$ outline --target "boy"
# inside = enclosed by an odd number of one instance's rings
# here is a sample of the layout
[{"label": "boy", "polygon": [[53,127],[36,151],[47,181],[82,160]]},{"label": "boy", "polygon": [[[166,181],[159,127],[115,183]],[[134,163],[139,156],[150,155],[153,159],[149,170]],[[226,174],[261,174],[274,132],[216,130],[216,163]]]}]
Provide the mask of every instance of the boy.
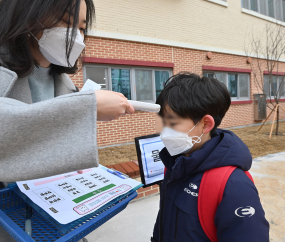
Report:
[{"label": "boy", "polygon": [[167,170],[161,191],[160,207],[151,242],[210,242],[201,225],[198,214],[198,204],[199,188],[204,172],[218,167],[233,166],[237,167],[232,173],[227,181],[221,202],[217,209],[214,220],[217,231],[216,236],[219,242],[269,242],[269,225],[265,218],[264,210],[261,205],[257,190],[254,184],[244,172],[250,169],[252,162],[252,158],[248,148],[232,131],[217,129],[231,104],[231,98],[225,85],[214,78],[200,77],[194,74],[183,72],[172,77],[159,96],[156,103],[161,105],[161,110],[159,114],[162,118],[165,127],[161,133],[161,138],[166,147],[160,152],[160,156]]}]

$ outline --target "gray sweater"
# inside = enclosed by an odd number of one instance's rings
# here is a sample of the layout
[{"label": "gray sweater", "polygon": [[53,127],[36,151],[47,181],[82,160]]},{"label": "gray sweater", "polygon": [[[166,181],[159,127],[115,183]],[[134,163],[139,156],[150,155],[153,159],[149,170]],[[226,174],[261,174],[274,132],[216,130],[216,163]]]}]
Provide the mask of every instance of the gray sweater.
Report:
[{"label": "gray sweater", "polygon": [[44,101],[49,99],[54,98],[54,79],[52,75],[50,75],[50,68],[36,67],[35,65],[33,72],[28,76],[28,80],[31,92],[32,99],[33,103]]}]

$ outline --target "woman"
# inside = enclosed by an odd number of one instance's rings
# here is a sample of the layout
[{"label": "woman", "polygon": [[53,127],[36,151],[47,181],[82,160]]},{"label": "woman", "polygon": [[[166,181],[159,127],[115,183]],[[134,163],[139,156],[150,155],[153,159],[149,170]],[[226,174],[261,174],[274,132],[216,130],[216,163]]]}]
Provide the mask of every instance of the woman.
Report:
[{"label": "woman", "polygon": [[[33,179],[98,166],[98,156],[96,132],[96,120],[109,121],[127,113],[132,114],[134,110],[122,94],[104,90],[94,91],[76,92],[76,88],[67,74],[74,74],[77,70],[77,60],[84,47],[84,35],[91,26],[95,10],[92,0],[0,0],[0,144],[0,181],[5,182]],[[0,227],[0,241],[11,241],[3,236],[4,232]]]}]

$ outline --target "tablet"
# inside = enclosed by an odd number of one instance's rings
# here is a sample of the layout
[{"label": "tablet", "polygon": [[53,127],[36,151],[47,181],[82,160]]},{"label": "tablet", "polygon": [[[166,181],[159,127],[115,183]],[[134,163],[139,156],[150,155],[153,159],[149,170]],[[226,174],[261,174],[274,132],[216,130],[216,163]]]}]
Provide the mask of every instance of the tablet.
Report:
[{"label": "tablet", "polygon": [[155,134],[151,135],[137,137],[135,138],[135,142],[138,160],[139,165],[140,169],[141,180],[144,185],[144,188],[152,185],[159,184],[163,181],[164,177],[164,170],[165,166],[159,156],[159,152],[165,147],[163,143],[160,138],[160,134]]}]

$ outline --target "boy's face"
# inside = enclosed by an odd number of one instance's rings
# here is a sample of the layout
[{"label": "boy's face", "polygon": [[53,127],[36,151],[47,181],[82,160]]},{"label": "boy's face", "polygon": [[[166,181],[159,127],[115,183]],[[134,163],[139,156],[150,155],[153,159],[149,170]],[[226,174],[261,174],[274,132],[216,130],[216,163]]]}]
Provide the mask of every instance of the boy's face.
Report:
[{"label": "boy's face", "polygon": [[[163,119],[162,117],[163,125],[166,127],[168,127],[180,132],[187,133],[195,126],[195,124],[192,119],[188,118],[183,118],[179,116],[167,105],[166,108],[164,115]],[[192,136],[202,136],[200,135],[204,132],[203,131],[199,126],[199,124],[187,135]]]}]

